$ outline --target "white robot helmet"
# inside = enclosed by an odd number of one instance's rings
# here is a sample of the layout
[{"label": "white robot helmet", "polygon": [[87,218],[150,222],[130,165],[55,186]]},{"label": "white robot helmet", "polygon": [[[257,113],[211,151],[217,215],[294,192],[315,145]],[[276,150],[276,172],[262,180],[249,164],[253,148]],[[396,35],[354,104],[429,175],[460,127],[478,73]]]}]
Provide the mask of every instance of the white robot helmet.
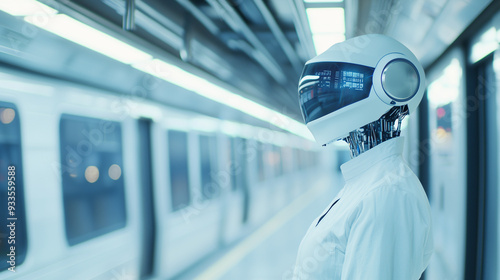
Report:
[{"label": "white robot helmet", "polygon": [[409,49],[391,37],[378,34],[371,34],[352,38],[334,45],[324,52],[306,62],[298,85],[299,101],[303,117],[307,126],[319,144],[325,145],[331,142],[347,137],[350,132],[379,119],[393,107],[407,106],[410,114],[416,109],[422,98],[425,90],[425,75],[422,67],[418,60]]}]

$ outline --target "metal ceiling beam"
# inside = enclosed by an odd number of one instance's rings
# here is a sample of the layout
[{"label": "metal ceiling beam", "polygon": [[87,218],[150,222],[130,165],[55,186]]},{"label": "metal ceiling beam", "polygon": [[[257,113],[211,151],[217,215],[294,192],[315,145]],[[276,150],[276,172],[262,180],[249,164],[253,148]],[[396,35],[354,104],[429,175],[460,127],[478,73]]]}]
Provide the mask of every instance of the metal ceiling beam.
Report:
[{"label": "metal ceiling beam", "polygon": [[[136,0],[136,6],[138,11],[137,12],[141,13],[140,11],[153,20],[157,22],[165,28],[178,35],[178,36],[182,36],[183,32],[183,27],[177,24],[161,13],[153,7],[141,0]],[[106,0],[109,1],[111,0]]]},{"label": "metal ceiling beam", "polygon": [[[218,36],[220,31],[219,27],[207,16],[196,6],[188,0],[175,0],[188,11],[208,29],[213,35]],[[277,67],[271,63],[270,63],[269,59],[261,54],[258,54],[254,48],[250,48],[248,44],[242,44],[242,42],[238,42],[233,40],[229,42],[228,46],[231,48],[237,48],[245,52],[250,57],[258,63],[271,75],[274,75],[270,71],[270,69]],[[224,17],[227,23],[233,30],[237,29],[237,23],[233,20],[227,17]],[[226,13],[221,5],[215,2],[214,4],[208,3],[220,13]]]},{"label": "metal ceiling beam", "polygon": [[137,25],[141,26],[145,31],[156,37],[179,52],[183,45],[183,41],[182,37],[176,34],[170,30],[164,27],[163,25],[152,19],[143,13],[139,12],[136,12],[136,21]]},{"label": "metal ceiling beam", "polygon": [[299,73],[302,69],[303,64],[299,59],[297,54],[284,34],[271,13],[263,1],[264,0],[254,0],[256,5],[270,29],[276,38],[279,44],[283,50],[290,61],[294,69]]},{"label": "metal ceiling beam", "polygon": [[135,10],[135,0],[126,0],[125,11],[123,17],[123,21],[122,25],[124,30],[130,30],[128,31],[135,29],[135,22],[134,18]]},{"label": "metal ceiling beam", "polygon": [[303,1],[304,0],[295,0],[290,2],[292,5],[292,11],[294,15],[294,23],[300,42],[308,56],[307,60],[308,59],[314,57],[316,54],[312,39],[312,36],[305,11],[305,7]]},{"label": "metal ceiling beam", "polygon": [[[135,0],[134,24],[141,27],[146,31],[164,42],[176,50],[180,50],[182,46],[182,40],[181,35],[183,31],[181,27],[177,25],[163,16],[157,11],[141,0]],[[103,0],[103,3],[113,9],[119,14],[125,17],[126,9],[126,3],[122,0]]]},{"label": "metal ceiling beam", "polygon": [[253,57],[260,57],[258,61],[264,68],[279,84],[284,85],[287,81],[287,80],[280,66],[257,37],[250,29],[230,4],[225,0],[206,0],[215,10],[219,12],[228,25],[236,32],[240,33],[247,39],[260,54]]},{"label": "metal ceiling beam", "polygon": [[219,29],[216,24],[213,23],[211,19],[202,12],[193,4],[188,0],[176,0],[182,7],[188,11],[210,31],[213,35],[217,35],[219,33]]}]

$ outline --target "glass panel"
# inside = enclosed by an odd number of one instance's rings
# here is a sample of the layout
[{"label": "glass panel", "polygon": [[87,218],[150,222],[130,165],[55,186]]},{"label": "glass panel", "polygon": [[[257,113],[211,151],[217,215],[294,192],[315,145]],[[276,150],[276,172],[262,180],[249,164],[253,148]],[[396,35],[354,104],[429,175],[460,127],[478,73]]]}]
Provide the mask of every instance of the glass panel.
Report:
[{"label": "glass panel", "polygon": [[124,189],[122,149],[122,138],[121,127],[118,122],[68,115],[62,115],[60,122],[60,140],[63,193],[66,233],[69,245],[74,245],[120,228],[124,227],[126,222],[125,197]]},{"label": "glass panel", "polygon": [[257,157],[258,171],[258,175],[259,181],[263,181],[266,179],[265,172],[265,146],[263,143],[259,142],[257,142]]},{"label": "glass panel", "polygon": [[[0,232],[0,271],[8,269],[11,267],[20,265],[25,259],[27,247],[26,220],[25,216],[24,193],[20,127],[20,123],[18,111],[14,105],[9,103],[0,102],[0,205],[1,209],[0,214],[0,219],[3,223]],[[15,250],[10,250],[13,245]]]},{"label": "glass panel", "polygon": [[169,157],[171,192],[172,206],[172,210],[175,211],[185,207],[190,204],[189,178],[188,167],[188,153],[187,132],[171,130],[168,133],[168,139]]},{"label": "glass panel", "polygon": [[215,171],[216,173],[217,163],[216,159],[217,151],[216,139],[214,136],[210,136],[200,135],[200,161],[201,181],[202,193],[204,198],[209,199],[215,196],[218,191],[218,185],[215,180],[216,178]]},{"label": "glass panel", "polygon": [[281,176],[283,173],[282,156],[281,152],[281,148],[277,146],[273,145],[272,147],[273,147],[270,160],[272,164],[272,170],[274,170],[274,175],[277,176]]},{"label": "glass panel", "polygon": [[309,64],[305,66],[299,88],[299,101],[305,122],[307,123],[331,113],[346,106],[368,97],[372,84],[372,77],[374,68],[354,64],[344,63],[322,62]]},{"label": "glass panel", "polygon": [[229,168],[231,184],[231,190],[235,191],[236,190],[237,190],[239,186],[237,181],[238,175],[236,171],[238,166],[237,155],[236,147],[237,145],[237,139],[235,138],[230,138],[229,155]]},{"label": "glass panel", "polygon": [[247,152],[247,144],[246,139],[237,137],[239,138],[231,138],[231,164],[230,169],[232,185],[232,190],[239,190],[246,187],[246,180],[247,156],[246,158]]}]

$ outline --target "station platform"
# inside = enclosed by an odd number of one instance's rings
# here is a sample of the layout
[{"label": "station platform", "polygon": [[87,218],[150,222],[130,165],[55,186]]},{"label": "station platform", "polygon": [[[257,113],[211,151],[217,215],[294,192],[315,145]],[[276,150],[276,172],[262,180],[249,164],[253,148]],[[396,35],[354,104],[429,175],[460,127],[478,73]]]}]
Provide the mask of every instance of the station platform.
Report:
[{"label": "station platform", "polygon": [[292,279],[293,268],[295,264],[295,260],[299,245],[310,224],[329,204],[337,193],[344,186],[340,174],[331,180],[315,182],[310,189],[298,196],[266,222],[237,242],[214,254],[175,278],[175,280],[231,280],[235,279],[244,280],[263,280]]}]

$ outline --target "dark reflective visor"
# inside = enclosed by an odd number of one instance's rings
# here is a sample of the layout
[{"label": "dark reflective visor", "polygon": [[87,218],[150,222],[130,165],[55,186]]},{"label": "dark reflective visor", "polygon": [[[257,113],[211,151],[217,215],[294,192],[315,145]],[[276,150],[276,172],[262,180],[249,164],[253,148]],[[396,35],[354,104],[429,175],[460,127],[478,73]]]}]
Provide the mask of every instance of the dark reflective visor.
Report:
[{"label": "dark reflective visor", "polygon": [[368,97],[372,84],[372,76],[375,68],[354,64],[335,62],[322,62],[309,64],[305,66],[299,86],[299,101],[304,118],[306,123],[312,121],[346,106]]}]

